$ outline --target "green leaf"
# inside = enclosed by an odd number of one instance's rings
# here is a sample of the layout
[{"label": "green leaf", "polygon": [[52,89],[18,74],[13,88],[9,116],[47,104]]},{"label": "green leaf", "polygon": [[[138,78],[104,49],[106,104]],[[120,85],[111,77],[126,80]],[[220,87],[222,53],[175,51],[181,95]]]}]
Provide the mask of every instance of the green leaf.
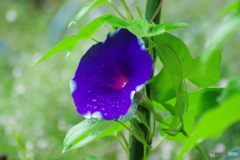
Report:
[{"label": "green leaf", "polygon": [[94,156],[90,155],[91,156],[88,156],[86,160],[98,160],[98,158]]},{"label": "green leaf", "polygon": [[140,37],[150,37],[159,35],[171,30],[173,30],[181,28],[188,27],[189,25],[185,23],[162,23],[164,24],[159,24],[153,27],[152,31],[149,33],[144,34]]},{"label": "green leaf", "polygon": [[203,115],[200,120],[199,120],[193,133],[190,137],[190,138],[184,145],[178,157],[178,159],[182,159],[182,156],[198,143],[202,140],[208,138],[214,138],[219,136],[223,133],[225,129],[234,123],[240,120],[240,109],[239,105],[240,93],[238,93],[233,96],[225,101],[219,106],[217,108],[210,111]]},{"label": "green leaf", "polygon": [[143,92],[140,92],[135,94],[131,105],[129,110],[126,115],[122,116],[121,116],[115,121],[122,122],[128,121],[132,119],[136,116],[136,112],[137,110],[138,104],[140,101],[143,95]]},{"label": "green leaf", "polygon": [[201,114],[205,113],[210,110],[215,108],[219,103],[218,104],[217,99],[221,93],[222,89],[220,88],[206,88],[195,92],[189,93],[189,98],[188,96],[189,104],[189,108],[190,110],[194,110],[194,115],[197,116],[201,115]]},{"label": "green leaf", "polygon": [[134,26],[140,29],[144,32],[147,33],[149,28],[149,25],[147,20],[145,19],[137,19],[133,20],[127,22],[132,26]]},{"label": "green leaf", "polygon": [[[74,149],[79,148],[86,145],[87,144],[97,139],[108,136],[114,136],[116,133],[125,129],[120,123],[116,123],[105,129],[104,127],[103,131],[97,132],[90,132],[83,134],[76,139],[74,141],[72,144],[65,147],[64,146],[63,153]],[[126,125],[127,125],[130,123],[128,122],[123,123]]]},{"label": "green leaf", "polygon": [[82,39],[92,38],[93,35],[96,31],[104,22],[104,21],[98,18],[96,19],[95,19],[89,23],[89,24],[82,28],[80,30],[78,34],[79,38]]},{"label": "green leaf", "polygon": [[62,152],[63,153],[67,151],[69,147],[70,148],[74,148],[74,145],[80,140],[78,139],[83,139],[86,135],[85,133],[89,132],[92,128],[98,124],[101,120],[99,120],[95,118],[88,118],[90,119],[86,119],[73,127],[69,130],[64,140],[64,148]]},{"label": "green leaf", "polygon": [[157,52],[164,66],[162,70],[152,79],[151,86],[151,95],[152,99],[159,103],[163,103],[175,97],[176,97],[176,89],[181,87],[182,80],[188,79],[194,84],[200,87],[204,87],[211,86],[217,83],[220,77],[221,50],[211,51],[211,56],[208,57],[206,61],[201,61],[204,54],[197,58],[193,60],[187,47],[182,40],[168,33],[165,33],[154,37],[153,38]]},{"label": "green leaf", "polygon": [[[163,137],[166,133],[168,133],[172,131],[173,134],[172,135],[168,134],[168,137],[167,135],[166,139],[175,141],[185,143],[188,139],[188,137],[181,132],[176,130],[175,128],[175,130],[172,128],[167,127],[169,126],[164,126],[164,124],[162,124],[160,125],[164,128],[165,132],[161,130],[160,132]],[[184,119],[184,128],[183,128],[188,135],[191,134],[194,126],[195,119],[194,115],[192,111],[188,111],[185,116]],[[170,117],[165,120],[165,122],[170,125],[171,125],[172,121],[173,121],[173,117]]]},{"label": "green leaf", "polygon": [[154,37],[153,38],[157,52],[158,55],[164,66],[163,68],[158,75],[153,78],[151,85],[151,97],[156,101],[160,103],[164,103],[172,98],[176,97],[176,91],[182,89],[182,81],[186,71],[187,73],[189,69],[188,66],[192,63],[192,59],[188,50],[186,46],[183,42],[183,41],[176,37],[170,34],[166,33],[162,34]]},{"label": "green leaf", "polygon": [[126,21],[115,16],[111,14],[108,14],[100,17],[98,18],[102,20],[103,20],[109,24],[115,27],[122,28],[126,28],[131,25]]},{"label": "green leaf", "polygon": [[[206,87],[211,86],[217,83],[220,77],[220,73],[221,57],[221,51],[223,50],[216,50],[212,51],[207,52],[209,53],[204,53],[199,57],[193,60],[191,64],[189,64],[190,71],[185,74],[185,78],[186,78],[194,84],[200,87]],[[206,56],[204,55],[207,54],[210,56],[204,62],[203,58]]]},{"label": "green leaf", "polygon": [[218,13],[218,17],[222,17],[235,11],[239,11],[240,9],[240,2],[238,1],[236,1],[231,3],[225,7]]},{"label": "green leaf", "polygon": [[163,28],[166,32],[167,31],[173,30],[186,27],[189,27],[189,25],[185,23],[181,23],[177,22],[179,23],[167,23],[159,24],[153,27],[152,33],[157,32],[160,30],[160,32]]},{"label": "green leaf", "polygon": [[235,77],[233,78],[229,81],[229,82],[227,86],[223,91],[221,95],[218,99],[218,102],[222,102],[230,97],[235,94],[240,92],[240,77]]},{"label": "green leaf", "polygon": [[33,68],[39,63],[47,59],[53,55],[59,52],[64,51],[66,50],[71,51],[75,48],[76,45],[79,40],[79,37],[78,37],[74,35],[73,35],[71,36],[70,36],[66,38],[60,42],[56,45],[49,51],[38,61],[34,64],[32,68]]},{"label": "green leaf", "polygon": [[127,29],[138,37],[143,37],[143,35],[147,34],[149,28],[148,21],[145,19],[138,19],[130,21],[127,22],[131,25],[127,27]]},{"label": "green leaf", "polygon": [[240,16],[240,11],[238,11],[238,12],[230,16],[230,18],[226,21],[225,21],[217,28],[216,29],[214,33],[210,38],[209,43],[208,41],[208,46],[206,47],[206,51],[204,59],[208,59],[208,57],[212,54],[208,53],[208,52],[217,48],[229,37],[239,29],[240,25],[240,20],[239,22]]},{"label": "green leaf", "polygon": [[90,10],[94,8],[103,4],[111,3],[111,1],[109,0],[95,0],[84,4],[82,8],[79,12],[69,24],[68,26],[70,27],[73,23],[74,24],[84,15]]}]

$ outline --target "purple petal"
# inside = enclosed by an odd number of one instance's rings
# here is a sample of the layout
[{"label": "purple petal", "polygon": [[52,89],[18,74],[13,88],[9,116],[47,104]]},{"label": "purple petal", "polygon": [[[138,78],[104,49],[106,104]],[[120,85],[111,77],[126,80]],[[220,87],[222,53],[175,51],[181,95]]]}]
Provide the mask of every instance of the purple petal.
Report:
[{"label": "purple petal", "polygon": [[107,38],[104,42],[98,43],[92,46],[82,58],[74,76],[70,84],[74,102],[77,108],[78,113],[88,118],[92,117],[110,120],[116,119],[126,114],[128,111],[132,101],[132,98],[135,92],[140,90],[143,85],[148,81],[151,75],[153,62],[148,52],[144,49],[143,42],[134,35],[125,29],[121,29],[113,34],[109,34]]}]

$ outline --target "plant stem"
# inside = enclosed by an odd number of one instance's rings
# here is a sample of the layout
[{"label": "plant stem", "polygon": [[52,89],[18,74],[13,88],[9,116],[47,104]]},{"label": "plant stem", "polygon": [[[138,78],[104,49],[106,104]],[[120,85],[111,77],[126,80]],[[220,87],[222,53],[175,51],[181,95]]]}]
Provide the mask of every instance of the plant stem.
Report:
[{"label": "plant stem", "polygon": [[126,11],[128,16],[128,20],[132,20],[133,18],[133,17],[125,1],[126,0],[120,0],[122,3]]},{"label": "plant stem", "polygon": [[167,135],[163,135],[165,136],[163,137],[162,138],[152,149],[151,147],[151,152],[150,150],[149,155],[154,152],[157,148],[165,139]]},{"label": "plant stem", "polygon": [[113,8],[120,16],[122,19],[126,20],[126,19],[117,8],[113,3],[110,3],[110,4]]},{"label": "plant stem", "polygon": [[[208,158],[205,153],[199,145],[200,144],[196,144],[195,147],[204,159],[204,160],[208,160]],[[185,130],[183,129],[182,131],[183,135],[187,137],[188,139],[189,137],[189,136]]]},{"label": "plant stem", "polygon": [[126,153],[128,155],[129,155],[129,151],[127,147],[127,146],[124,145],[124,144],[118,136],[116,135],[115,137],[118,141]]},{"label": "plant stem", "polygon": [[90,38],[97,43],[99,43],[99,41],[92,37]]},{"label": "plant stem", "polygon": [[122,132],[119,132],[120,137],[122,138],[128,150],[129,150],[129,145],[125,137]]},{"label": "plant stem", "polygon": [[198,144],[195,146],[196,148],[199,152],[200,153],[204,160],[208,160],[208,158],[205,153],[199,145]]},{"label": "plant stem", "polygon": [[138,6],[135,8],[140,18],[143,19],[143,17],[140,10]]},{"label": "plant stem", "polygon": [[[151,147],[146,146],[141,142],[133,135],[132,134],[130,153],[129,160],[144,160],[146,159],[149,152],[149,148]],[[161,9],[158,9],[159,4],[161,7],[162,0],[148,0],[147,3],[146,7],[146,11],[145,18],[150,22],[152,17],[154,16],[153,22],[157,24],[160,22],[160,13]],[[147,143],[147,144],[151,146],[152,137],[150,134],[150,132],[144,124],[140,122],[136,119],[134,119],[134,123],[137,125],[138,125],[142,132],[144,137],[143,137]],[[142,114],[146,116],[146,122],[150,127],[150,117],[151,115],[149,110],[144,107],[140,105],[138,107],[138,111],[144,113]],[[150,97],[150,84],[146,85],[146,92],[148,97]],[[148,42],[146,39],[145,43],[145,47],[148,48]],[[155,61],[154,55],[156,55],[155,51],[153,51],[153,60]],[[157,14],[156,15],[153,13],[157,12]]]}]

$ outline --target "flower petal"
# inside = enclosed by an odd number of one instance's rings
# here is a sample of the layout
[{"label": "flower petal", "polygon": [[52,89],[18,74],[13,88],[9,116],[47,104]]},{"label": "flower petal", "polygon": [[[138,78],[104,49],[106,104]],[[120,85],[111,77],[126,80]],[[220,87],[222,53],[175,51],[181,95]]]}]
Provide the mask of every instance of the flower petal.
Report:
[{"label": "flower petal", "polygon": [[149,79],[151,75],[153,62],[148,52],[144,49],[143,44],[137,37],[125,29],[120,29],[119,31],[108,35],[107,39],[103,42],[98,43],[92,46],[82,58],[74,76],[70,84],[73,99],[79,113],[87,118],[93,117],[101,119],[101,118],[109,120],[116,119],[126,114],[131,104],[132,98],[135,92],[141,89],[141,88]]}]

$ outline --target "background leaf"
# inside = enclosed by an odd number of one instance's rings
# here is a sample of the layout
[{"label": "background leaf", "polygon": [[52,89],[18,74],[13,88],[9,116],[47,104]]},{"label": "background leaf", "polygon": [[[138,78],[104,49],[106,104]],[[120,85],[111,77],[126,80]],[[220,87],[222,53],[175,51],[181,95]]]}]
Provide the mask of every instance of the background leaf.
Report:
[{"label": "background leaf", "polygon": [[98,158],[94,156],[90,155],[91,156],[88,156],[86,160],[98,160]]},{"label": "background leaf", "polygon": [[223,17],[221,16],[225,16],[235,11],[239,11],[240,9],[240,2],[238,1],[234,1],[236,2],[232,2],[222,9],[218,14],[218,18]]},{"label": "background leaf", "polygon": [[226,21],[225,21],[217,28],[216,29],[212,36],[211,36],[207,46],[203,58],[202,56],[202,61],[207,61],[207,58],[208,60],[210,56],[211,58],[211,50],[213,50],[217,48],[227,39],[234,33],[239,29],[240,25],[240,20],[239,22],[240,16],[240,9],[238,12],[230,16],[230,18]]},{"label": "background leaf", "polygon": [[223,91],[222,93],[218,98],[218,102],[220,102],[220,103],[227,99],[233,95],[239,92],[240,92],[240,77],[235,77],[233,78],[229,81],[229,82],[227,86]]},{"label": "background leaf", "polygon": [[[220,136],[226,129],[228,127],[234,123],[238,121],[240,121],[240,109],[239,105],[240,93],[240,78],[238,77],[239,78],[234,78],[222,94],[226,94],[228,91],[229,97],[225,99],[224,100],[217,108],[211,110],[202,116],[198,122],[193,133],[190,137],[190,138],[184,145],[180,153],[178,158],[181,159],[182,156],[198,143],[207,138],[214,138]],[[233,86],[237,87],[237,90],[232,90]]]},{"label": "background leaf", "polygon": [[198,143],[201,142],[198,140],[202,140],[208,138],[214,138],[219,136],[223,133],[225,129],[234,123],[240,120],[240,109],[239,104],[240,94],[238,94],[223,102],[219,107],[215,109],[210,111],[204,115],[203,116],[199,121],[194,132],[190,137],[190,138],[184,145],[180,153],[179,158],[180,159],[187,152]]}]

